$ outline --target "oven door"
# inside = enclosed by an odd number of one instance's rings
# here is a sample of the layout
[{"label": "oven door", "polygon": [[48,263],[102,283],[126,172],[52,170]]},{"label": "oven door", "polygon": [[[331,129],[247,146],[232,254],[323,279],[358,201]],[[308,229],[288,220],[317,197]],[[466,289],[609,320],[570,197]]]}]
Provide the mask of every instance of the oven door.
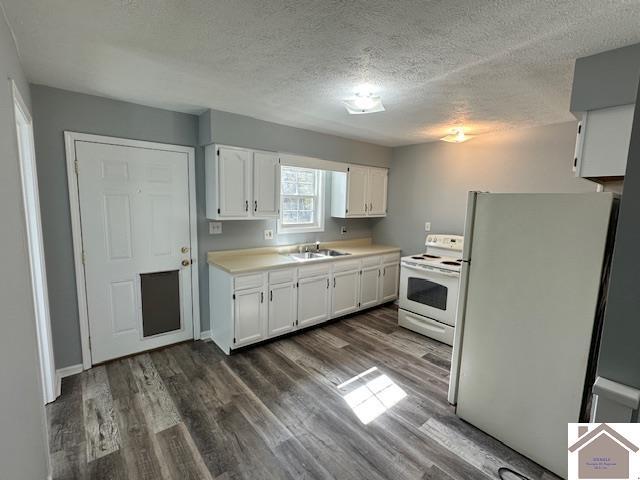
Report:
[{"label": "oven door", "polygon": [[447,271],[432,267],[401,263],[400,296],[399,300],[400,308],[435,320],[451,326],[455,326],[455,313],[459,284],[459,273]]}]

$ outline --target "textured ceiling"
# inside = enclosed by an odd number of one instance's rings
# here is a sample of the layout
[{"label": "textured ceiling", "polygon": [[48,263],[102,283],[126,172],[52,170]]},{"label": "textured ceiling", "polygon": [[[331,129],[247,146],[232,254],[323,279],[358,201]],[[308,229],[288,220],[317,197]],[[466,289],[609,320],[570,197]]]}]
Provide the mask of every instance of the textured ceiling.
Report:
[{"label": "textured ceiling", "polygon": [[[216,0],[4,0],[7,17],[16,37],[24,68],[30,82],[192,113],[214,108],[280,123],[387,145],[399,145],[433,140],[444,135],[453,126],[462,123],[474,134],[500,129],[554,123],[573,119],[568,110],[574,59],[640,41],[640,0],[590,0],[558,1],[516,0],[487,1],[479,0],[418,1],[400,0]],[[361,83],[370,83],[382,98],[388,111],[369,115],[349,116],[340,103]]]}]

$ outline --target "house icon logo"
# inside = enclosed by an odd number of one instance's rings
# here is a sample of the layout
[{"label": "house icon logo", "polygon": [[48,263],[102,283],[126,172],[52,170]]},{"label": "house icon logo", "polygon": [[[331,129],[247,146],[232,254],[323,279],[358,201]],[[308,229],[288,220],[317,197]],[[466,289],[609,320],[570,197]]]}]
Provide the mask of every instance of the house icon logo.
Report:
[{"label": "house icon logo", "polygon": [[569,424],[569,438],[574,438],[577,431],[577,438],[574,443],[569,446],[569,479],[575,478],[580,480],[595,479],[636,479],[640,478],[635,462],[637,453],[639,449],[629,438],[633,438],[636,442],[640,435],[640,430],[636,427],[632,428],[636,435],[629,435],[628,432],[620,433],[621,429],[627,430],[632,424],[613,424],[609,425],[604,423],[597,426],[593,424],[584,425],[580,424]]}]

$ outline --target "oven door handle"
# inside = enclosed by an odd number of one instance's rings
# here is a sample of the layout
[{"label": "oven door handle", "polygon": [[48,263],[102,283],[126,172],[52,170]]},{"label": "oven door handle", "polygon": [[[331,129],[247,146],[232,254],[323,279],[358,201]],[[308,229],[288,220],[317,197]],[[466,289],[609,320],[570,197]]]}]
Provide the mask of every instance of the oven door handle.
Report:
[{"label": "oven door handle", "polygon": [[445,276],[454,277],[458,277],[460,273],[454,273],[435,268],[419,266],[406,263],[402,263],[402,266],[409,269],[417,271],[428,272],[436,273]]}]

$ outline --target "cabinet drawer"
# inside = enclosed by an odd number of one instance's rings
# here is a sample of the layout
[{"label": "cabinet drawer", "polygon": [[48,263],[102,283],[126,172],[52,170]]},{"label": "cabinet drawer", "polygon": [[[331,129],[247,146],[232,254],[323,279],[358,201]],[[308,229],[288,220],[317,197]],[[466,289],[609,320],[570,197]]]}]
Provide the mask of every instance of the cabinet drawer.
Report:
[{"label": "cabinet drawer", "polygon": [[367,267],[380,265],[381,256],[370,256],[368,257],[364,257],[362,260],[362,267],[365,268]]},{"label": "cabinet drawer", "polygon": [[360,260],[345,260],[341,261],[334,262],[334,272],[340,272],[354,270],[358,270],[361,268],[361,264]]},{"label": "cabinet drawer", "polygon": [[299,267],[298,272],[298,279],[328,274],[330,272],[331,264],[327,263],[322,263],[324,264],[306,266],[304,267]]},{"label": "cabinet drawer", "polygon": [[284,283],[289,283],[294,281],[295,277],[295,269],[287,269],[283,270],[270,271],[268,274],[268,284],[273,285]]},{"label": "cabinet drawer", "polygon": [[398,252],[394,252],[396,253],[386,254],[382,256],[382,263],[384,264],[391,263],[395,263],[400,261],[400,253]]},{"label": "cabinet drawer", "polygon": [[255,274],[243,275],[234,277],[234,289],[239,290],[251,288],[256,288],[262,286],[263,282],[263,273]]}]

